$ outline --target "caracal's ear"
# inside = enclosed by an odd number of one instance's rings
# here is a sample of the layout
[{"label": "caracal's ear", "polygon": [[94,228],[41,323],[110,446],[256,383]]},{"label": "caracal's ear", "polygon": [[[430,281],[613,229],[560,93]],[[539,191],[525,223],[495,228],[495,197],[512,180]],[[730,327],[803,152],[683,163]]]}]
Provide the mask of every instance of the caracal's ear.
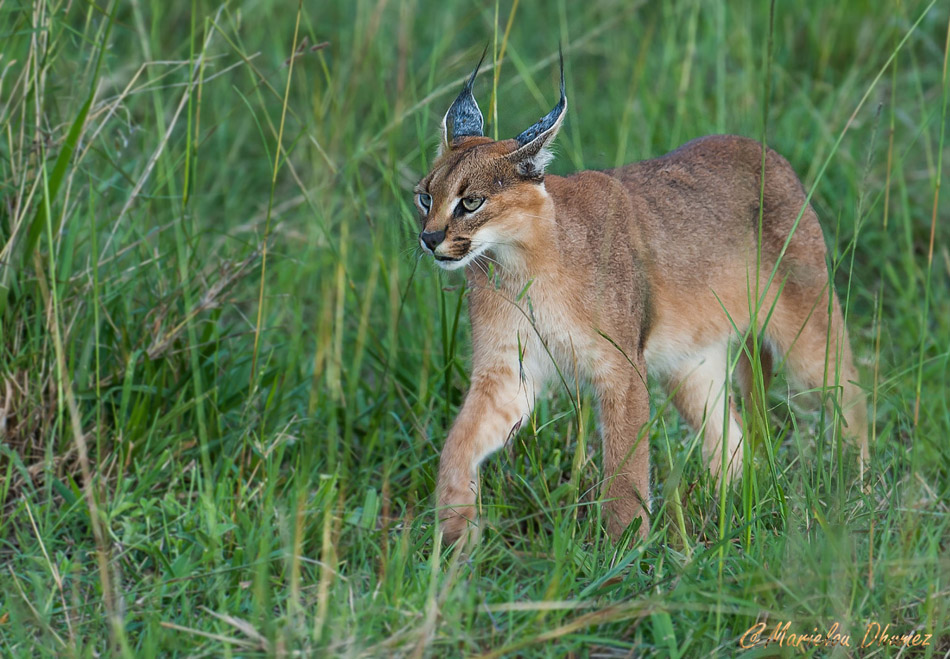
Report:
[{"label": "caracal's ear", "polygon": [[567,103],[565,87],[563,55],[559,46],[560,64],[560,99],[553,109],[536,123],[515,138],[519,146],[516,150],[506,157],[516,164],[519,173],[523,176],[531,178],[543,178],[545,167],[553,158],[553,154],[548,147],[555,137],[561,126],[567,109]]},{"label": "caracal's ear", "polygon": [[453,142],[458,138],[474,136],[483,136],[484,120],[481,112],[472,92],[474,82],[488,48],[487,43],[479,61],[467,82],[456,99],[445,114],[441,124],[441,137],[438,155],[442,155],[446,151],[450,149]]}]

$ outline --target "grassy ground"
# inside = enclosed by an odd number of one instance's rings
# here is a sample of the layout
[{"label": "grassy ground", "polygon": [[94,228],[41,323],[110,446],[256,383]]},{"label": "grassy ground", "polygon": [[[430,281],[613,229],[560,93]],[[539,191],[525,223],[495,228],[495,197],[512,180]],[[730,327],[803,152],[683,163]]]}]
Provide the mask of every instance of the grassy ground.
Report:
[{"label": "grassy ground", "polygon": [[[790,621],[789,633],[824,632],[837,621],[862,656],[898,656],[901,647],[860,645],[869,623],[933,636],[921,656],[943,656],[950,648],[950,224],[950,191],[939,187],[948,151],[947,4],[919,2],[776,3],[773,29],[765,3],[498,2],[378,1],[294,3],[152,0],[112,3],[0,1],[0,653],[13,656],[328,654],[332,655],[733,655],[752,624]],[[440,273],[418,254],[410,190],[433,158],[438,121],[486,41],[505,58],[476,88],[492,134],[514,136],[554,104],[557,41],[564,43],[570,108],[552,172],[605,167],[660,154],[693,137],[722,131],[766,138],[799,171],[822,221],[873,419],[869,488],[857,486],[855,460],[821,429],[829,422],[776,384],[769,400],[771,431],[739,488],[720,501],[702,475],[692,434],[656,395],[652,433],[656,517],[647,543],[606,542],[593,490],[599,479],[593,402],[582,393],[576,411],[563,390],[539,404],[531,428],[484,466],[482,544],[468,556],[439,552],[431,496],[439,447],[467,385],[468,332],[461,277]]]}]

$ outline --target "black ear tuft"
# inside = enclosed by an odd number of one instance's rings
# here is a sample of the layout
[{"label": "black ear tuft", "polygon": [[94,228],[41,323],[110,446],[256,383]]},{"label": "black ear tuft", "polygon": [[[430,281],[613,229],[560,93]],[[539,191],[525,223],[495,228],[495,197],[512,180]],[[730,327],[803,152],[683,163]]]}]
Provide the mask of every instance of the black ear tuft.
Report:
[{"label": "black ear tuft", "polygon": [[548,131],[557,124],[565,111],[567,104],[564,71],[564,65],[563,54],[559,44],[560,68],[560,99],[553,109],[546,115],[540,119],[533,125],[524,131],[515,138],[519,145],[523,147],[536,139]]},{"label": "black ear tuft", "polygon": [[442,124],[443,145],[447,146],[460,137],[477,136],[482,136],[484,128],[484,119],[472,92],[474,82],[488,49],[487,43],[479,61],[465,85],[456,99],[445,114]]},{"label": "black ear tuft", "polygon": [[554,156],[548,147],[556,135],[563,121],[567,106],[565,86],[563,54],[559,45],[560,63],[560,99],[553,109],[532,126],[514,138],[520,147],[506,157],[515,162],[519,174],[527,178],[535,180],[543,180],[544,169]]}]

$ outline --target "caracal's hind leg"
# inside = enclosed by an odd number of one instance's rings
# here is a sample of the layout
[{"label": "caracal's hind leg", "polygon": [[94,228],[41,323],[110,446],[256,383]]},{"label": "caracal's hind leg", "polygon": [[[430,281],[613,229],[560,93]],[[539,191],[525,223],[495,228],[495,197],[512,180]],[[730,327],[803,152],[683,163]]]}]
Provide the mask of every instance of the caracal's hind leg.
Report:
[{"label": "caracal's hind leg", "polygon": [[866,397],[857,383],[858,379],[839,303],[835,294],[831,292],[831,308],[829,313],[829,290],[827,279],[821,288],[805,288],[789,281],[779,299],[766,332],[778,352],[785,360],[787,373],[793,385],[804,390],[826,391],[831,412],[836,408],[841,410],[844,424],[843,435],[860,449],[861,476],[868,458]]},{"label": "caracal's hind leg", "polygon": [[729,338],[724,336],[721,341],[683,358],[668,381],[668,388],[676,408],[691,427],[698,432],[702,428],[702,455],[717,486],[719,482],[724,456],[726,463],[725,477],[727,482],[738,478],[742,471],[742,444],[743,433],[727,381],[727,365]]}]

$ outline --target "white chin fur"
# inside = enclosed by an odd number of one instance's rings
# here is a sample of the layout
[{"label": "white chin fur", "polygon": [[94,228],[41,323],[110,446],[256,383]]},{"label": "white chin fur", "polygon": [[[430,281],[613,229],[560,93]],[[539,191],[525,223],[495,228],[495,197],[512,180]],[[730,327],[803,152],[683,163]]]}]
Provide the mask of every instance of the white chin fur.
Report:
[{"label": "white chin fur", "polygon": [[486,251],[489,246],[485,244],[478,245],[462,258],[456,261],[436,261],[437,265],[443,269],[449,271],[461,269],[467,266]]}]

